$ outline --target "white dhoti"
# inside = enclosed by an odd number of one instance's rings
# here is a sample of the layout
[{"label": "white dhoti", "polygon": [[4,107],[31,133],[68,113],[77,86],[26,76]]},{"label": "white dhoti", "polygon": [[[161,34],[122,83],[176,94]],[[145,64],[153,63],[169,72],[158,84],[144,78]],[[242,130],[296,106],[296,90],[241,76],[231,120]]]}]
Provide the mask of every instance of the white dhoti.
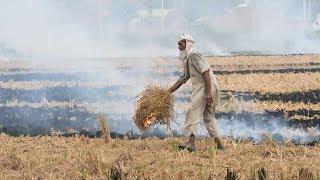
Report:
[{"label": "white dhoti", "polygon": [[[191,133],[197,134],[197,132],[200,121],[202,115],[207,130],[211,138],[218,138],[218,134],[216,126],[216,121],[214,116],[216,108],[219,103],[219,89],[216,77],[211,70],[209,65],[205,61],[204,57],[199,53],[191,53],[188,58],[184,74],[181,76],[181,80],[184,84],[189,78],[192,83],[192,91],[191,102],[188,107],[185,120],[185,124],[183,130],[183,135],[188,138]],[[211,82],[211,89],[213,97],[214,102],[210,105],[206,105],[205,94],[205,83],[203,73],[209,70],[210,74]]]}]

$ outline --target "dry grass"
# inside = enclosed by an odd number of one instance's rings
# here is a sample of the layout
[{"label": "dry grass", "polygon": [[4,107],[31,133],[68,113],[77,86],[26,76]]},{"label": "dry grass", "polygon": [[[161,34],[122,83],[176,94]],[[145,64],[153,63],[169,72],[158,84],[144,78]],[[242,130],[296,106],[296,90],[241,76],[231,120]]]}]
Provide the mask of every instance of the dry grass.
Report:
[{"label": "dry grass", "polygon": [[190,153],[186,151],[178,151],[177,144],[182,140],[176,139],[159,140],[155,139],[133,140],[115,140],[107,144],[103,143],[101,139],[89,139],[85,137],[64,138],[58,137],[21,137],[15,138],[4,135],[0,135],[0,175],[1,179],[108,179],[112,177],[119,177],[133,179],[139,178],[161,179],[208,179],[209,175],[212,179],[223,179],[227,173],[227,168],[231,168],[233,172],[229,172],[230,177],[235,175],[241,179],[248,179],[254,176],[258,179],[258,170],[264,167],[269,179],[280,179],[284,177],[288,179],[298,179],[299,176],[315,177],[320,170],[320,146],[310,147],[287,145],[280,146],[274,143],[267,143],[260,145],[255,145],[250,142],[237,143],[225,140],[226,148],[225,152],[214,149],[214,143],[209,140],[203,140],[197,141],[198,152]]},{"label": "dry grass", "polygon": [[[228,173],[228,179],[262,179],[266,178],[271,179],[319,179],[320,165],[320,144],[314,147],[296,146],[289,144],[280,146],[273,142],[257,145],[250,142],[237,143],[229,140],[224,140],[227,149],[223,151],[216,150],[213,142],[209,140],[203,140],[197,141],[198,152],[192,153],[178,150],[177,144],[181,142],[181,139],[173,139],[161,140],[155,139],[133,140],[114,140],[108,143],[103,143],[104,139],[91,139],[84,137],[63,138],[59,137],[21,137],[15,138],[0,134],[0,179],[109,179],[113,178],[130,179],[144,178],[155,179],[224,179]],[[269,74],[227,75],[218,76],[221,89],[225,90],[270,92],[277,93],[282,92],[305,91],[312,89],[320,89],[319,73],[302,73],[296,74],[290,73],[284,74],[275,73]],[[209,64],[224,66],[230,70],[240,68],[270,68],[289,65],[296,66],[311,63],[319,63],[320,55],[299,55],[295,56],[251,56],[209,57]],[[167,123],[172,116],[173,98],[163,89],[156,87],[153,94],[147,91],[139,97],[148,96],[137,104],[138,109],[142,109],[135,118],[141,122],[148,119],[158,123]],[[16,82],[11,81],[0,83],[0,88],[17,90],[22,89],[28,90],[44,88],[63,87],[83,87],[98,88],[110,86],[102,82],[80,82],[70,81],[66,82],[58,81],[54,82],[44,81]],[[260,109],[294,109],[298,107],[312,109],[320,109],[314,104],[306,104],[274,102],[239,102],[235,99],[226,106],[224,111],[235,109],[250,109],[254,112]],[[0,62],[3,66],[2,73],[11,73],[10,69],[19,68],[40,68],[45,73],[47,68],[52,71],[70,69],[80,70],[77,64],[69,64],[67,68],[65,63],[61,63],[55,67],[50,64],[44,66],[34,65],[30,66],[24,63],[10,62]],[[129,61],[118,65],[134,66],[137,61]],[[159,69],[158,72],[166,72],[177,68],[173,67]],[[103,65],[98,63],[89,69],[103,69]],[[164,60],[157,63],[166,64],[169,62]],[[165,82],[172,81],[166,75]],[[73,105],[63,103],[58,106]],[[34,103],[35,106],[41,106],[41,103]],[[144,123],[140,128],[147,129]],[[108,134],[106,130],[104,134]]]},{"label": "dry grass", "polygon": [[319,63],[320,61],[320,55],[290,55],[284,56],[278,55],[266,56],[262,55],[256,56],[246,56],[240,55],[242,56],[226,56],[222,57],[216,56],[207,57],[208,60],[210,64],[215,65],[228,65],[232,66],[234,65],[251,66],[256,65],[256,66],[277,65],[284,65],[288,64],[292,65],[294,64],[309,63]]},{"label": "dry grass", "polygon": [[292,103],[294,102],[287,102],[287,103],[279,101],[260,101],[256,100],[246,101],[235,99],[229,99],[224,101],[223,100],[218,110],[218,112],[222,112],[237,111],[241,112],[242,111],[249,111],[254,113],[258,113],[263,112],[266,110],[271,111],[275,111],[279,110],[284,111],[292,111],[302,109],[312,110],[316,111],[320,111],[320,107],[319,104],[306,103],[300,102]]},{"label": "dry grass", "polygon": [[[243,75],[239,74],[221,75],[217,75],[218,83],[219,81],[219,86],[221,90],[232,91],[240,91],[259,92],[263,94],[266,93],[283,93],[300,92],[314,90],[318,90],[320,86],[320,72],[311,73],[310,72],[306,73],[282,73],[260,74],[247,74]],[[172,77],[170,78],[165,78],[165,82],[166,81],[174,82],[178,77]],[[180,89],[191,89],[191,85],[190,82],[187,82],[187,86],[184,86]],[[180,96],[181,90],[176,93],[176,95]]]},{"label": "dry grass", "polygon": [[157,86],[148,86],[138,97],[135,108],[134,121],[138,127],[142,131],[147,131],[152,125],[157,123],[162,124],[170,125],[170,121],[173,119],[174,109],[173,110],[174,104],[174,98],[172,94],[165,88]]},{"label": "dry grass", "polygon": [[46,88],[66,87],[69,88],[74,87],[78,87],[97,88],[102,88],[110,86],[111,85],[107,83],[102,81],[98,82],[92,81],[94,82],[89,82],[69,81],[53,81],[43,80],[37,81],[39,80],[25,81],[12,81],[14,80],[6,82],[1,81],[0,84],[0,88],[2,89],[21,90],[34,90]]},{"label": "dry grass", "polygon": [[[219,107],[217,108],[217,112],[224,112],[237,111],[239,112],[244,111],[248,111],[254,113],[261,113],[267,110],[270,111],[275,111],[279,110],[284,111],[292,111],[302,109],[320,111],[320,108],[319,104],[308,103],[298,102],[292,102],[270,101],[264,101],[254,100],[246,101],[237,99],[233,96],[230,96],[231,98],[224,100],[222,100]],[[175,104],[175,108],[181,110],[185,111],[188,107],[188,103],[184,102],[176,102]]]},{"label": "dry grass", "polygon": [[280,73],[266,74],[251,74],[241,75],[237,74],[225,75],[218,76],[218,79],[221,90],[247,91],[251,91],[256,92],[254,91],[265,93],[276,93],[297,92],[301,92],[311,90],[316,90],[320,88],[320,83],[317,79],[320,75],[318,71],[317,73],[288,73],[284,74]]},{"label": "dry grass", "polygon": [[102,134],[102,136],[106,143],[110,142],[111,136],[110,137],[110,132],[108,127],[106,118],[102,115],[101,114],[98,118],[99,123]]},{"label": "dry grass", "polygon": [[[243,69],[272,69],[281,67],[282,68],[288,68],[293,67],[297,68],[300,67],[304,67],[317,66],[316,63],[320,63],[320,55],[310,55],[304,54],[306,55],[284,55],[286,56],[278,55],[271,55],[267,56],[263,55],[258,55],[250,56],[246,55],[224,56],[207,56],[206,58],[214,70],[219,70],[219,71],[223,70],[232,71]],[[177,70],[178,63],[179,62],[169,58],[166,59],[164,58],[157,58],[153,59],[154,65],[149,69],[154,69],[155,72],[163,73],[164,72],[173,71]]]}]

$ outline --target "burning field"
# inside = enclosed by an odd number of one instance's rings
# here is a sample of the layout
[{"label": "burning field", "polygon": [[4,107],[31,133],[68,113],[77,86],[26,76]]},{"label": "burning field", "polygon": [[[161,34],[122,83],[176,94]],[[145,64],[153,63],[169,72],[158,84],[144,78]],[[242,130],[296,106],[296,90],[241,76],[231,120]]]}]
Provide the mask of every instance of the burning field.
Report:
[{"label": "burning field", "polygon": [[[195,154],[177,150],[186,108],[189,101],[190,89],[188,85],[175,93],[173,133],[176,139],[162,139],[168,137],[165,126],[154,126],[149,132],[141,134],[133,121],[134,102],[137,94],[149,84],[171,85],[180,75],[175,61],[170,58],[140,59],[98,59],[88,60],[43,62],[39,61],[1,61],[0,78],[0,132],[2,133],[0,143],[0,176],[6,179],[27,178],[63,179],[70,177],[89,179],[105,178],[113,176],[149,178],[194,179],[202,178],[223,179],[230,167],[229,176],[236,175],[243,179],[263,174],[265,168],[269,179],[279,179],[283,178],[295,179],[306,176],[316,177],[319,171],[320,113],[320,55],[258,55],[246,56],[238,55],[234,56],[207,57],[218,79],[221,90],[221,104],[216,114],[219,130],[228,149],[224,151],[214,150],[214,143],[205,138],[206,134],[203,123],[200,127],[199,134],[203,139],[197,143],[199,149]],[[101,134],[97,118],[100,114],[106,115],[111,135],[115,139],[106,145],[100,138]],[[161,139],[153,139],[148,137],[156,137]],[[27,137],[14,137],[23,135]]]}]

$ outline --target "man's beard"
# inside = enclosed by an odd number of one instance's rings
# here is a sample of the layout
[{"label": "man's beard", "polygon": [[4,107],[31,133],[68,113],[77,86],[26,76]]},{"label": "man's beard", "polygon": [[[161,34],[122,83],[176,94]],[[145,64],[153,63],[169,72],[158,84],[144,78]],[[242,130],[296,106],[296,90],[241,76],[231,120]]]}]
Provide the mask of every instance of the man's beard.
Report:
[{"label": "man's beard", "polygon": [[188,55],[186,50],[181,50],[179,53],[179,60],[183,62],[187,62],[186,61],[188,57],[187,58]]},{"label": "man's beard", "polygon": [[180,62],[179,64],[181,65],[179,65],[181,69],[185,68],[187,60],[187,52],[185,50],[181,50],[179,53],[179,57],[178,58]]}]

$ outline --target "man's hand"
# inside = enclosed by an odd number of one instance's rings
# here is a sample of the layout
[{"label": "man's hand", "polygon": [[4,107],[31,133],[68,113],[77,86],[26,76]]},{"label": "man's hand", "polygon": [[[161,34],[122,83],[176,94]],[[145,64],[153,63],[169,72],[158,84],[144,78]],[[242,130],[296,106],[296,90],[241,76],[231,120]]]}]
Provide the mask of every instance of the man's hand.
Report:
[{"label": "man's hand", "polygon": [[210,71],[208,71],[210,70],[206,71],[203,73],[205,84],[205,100],[207,105],[210,106],[213,102],[213,98],[211,90],[211,86]]},{"label": "man's hand", "polygon": [[205,101],[206,99],[206,103],[209,107],[213,102],[213,99],[211,91],[210,92],[206,92]]}]

